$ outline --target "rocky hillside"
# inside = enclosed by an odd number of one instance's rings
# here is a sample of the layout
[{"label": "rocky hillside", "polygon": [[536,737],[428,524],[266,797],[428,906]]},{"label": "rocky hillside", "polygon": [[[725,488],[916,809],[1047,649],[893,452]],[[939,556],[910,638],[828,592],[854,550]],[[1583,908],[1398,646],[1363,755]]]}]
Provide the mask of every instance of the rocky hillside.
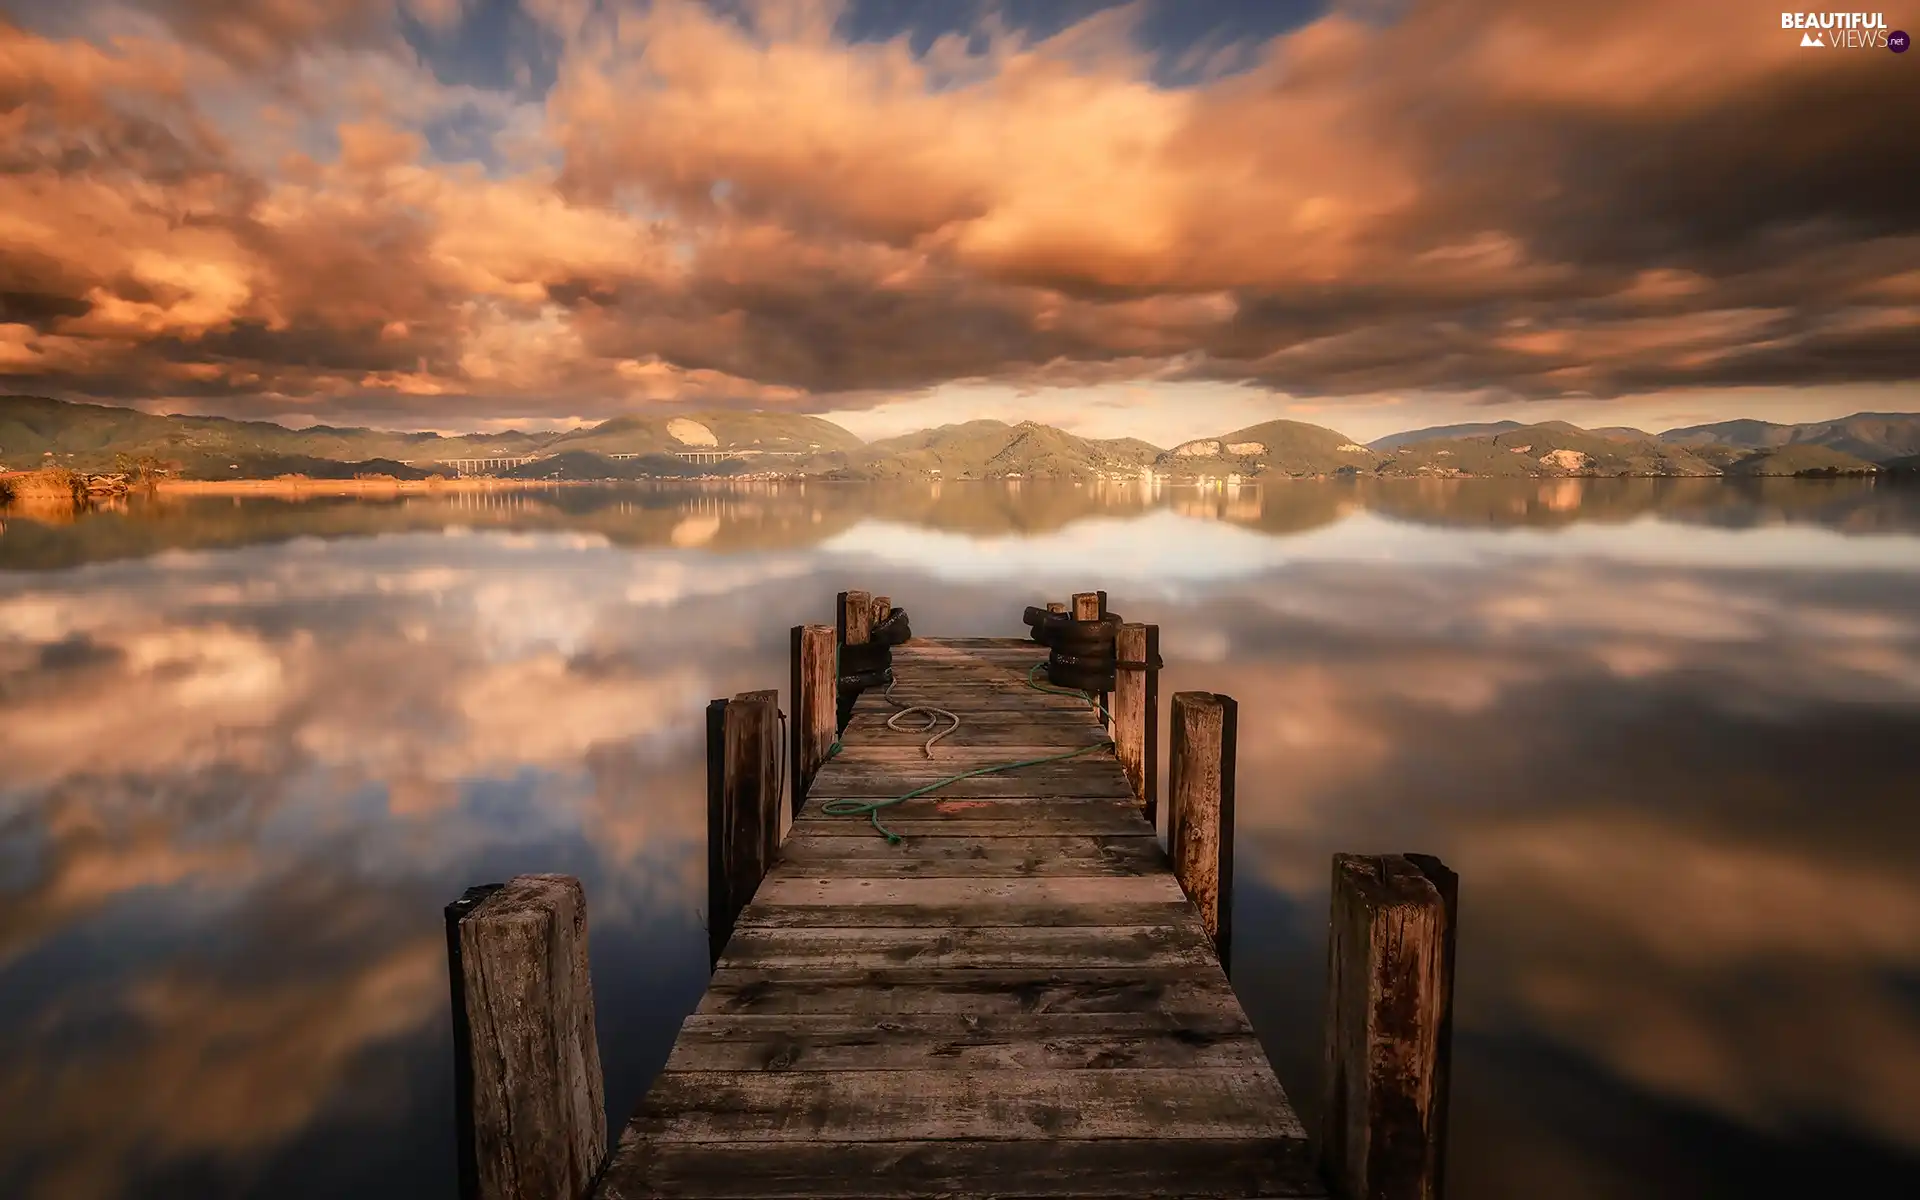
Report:
[{"label": "rocky hillside", "polygon": [[1740,457],[1724,466],[1725,474],[1737,476],[1809,476],[1814,477],[1873,474],[1880,469],[1872,462],[1827,446],[1811,443],[1793,443],[1772,449],[1741,453]]},{"label": "rocky hillside", "polygon": [[439,434],[318,426],[295,430],[275,423],[214,418],[153,415],[126,408],[17,396],[0,398],[0,463],[19,469],[55,463],[80,469],[106,470],[124,459],[153,460],[189,477],[232,477],[237,468],[248,478],[259,472],[322,474],[321,462],[361,464],[377,458],[429,472],[443,460],[545,456],[572,451],[606,456],[659,454],[710,449],[791,458],[858,452],[864,444],[846,429],[817,417],[789,413],[702,411],[616,418],[585,429],[444,437]]},{"label": "rocky hillside", "polygon": [[1882,463],[1920,453],[1920,413],[1860,413],[1830,421],[1795,424],[1780,424],[1757,420],[1736,420],[1667,430],[1658,435],[1661,441],[1688,447],[1719,445],[1749,450],[1773,449],[1790,445],[1819,445],[1869,462]]},{"label": "rocky hillside", "polygon": [[1426,441],[1498,434],[1523,427],[1524,423],[1512,420],[1492,421],[1428,427],[1398,432],[1374,440],[1366,444],[1370,449],[1383,453]]},{"label": "rocky hillside", "polygon": [[1133,474],[1160,454],[1157,448],[1135,439],[1085,439],[1050,426],[1028,421],[1013,425],[993,420],[976,420],[876,441],[854,460],[849,472],[865,478],[887,479],[936,475],[942,479],[1061,478],[1088,478],[1103,474]]},{"label": "rocky hillside", "polygon": [[1650,439],[1631,440],[1591,432],[1564,422],[1546,422],[1487,435],[1429,440],[1398,448],[1381,459],[1378,474],[1396,477],[1548,477],[1578,475],[1611,476],[1623,475],[1712,476],[1721,470],[1682,448]]},{"label": "rocky hillside", "polygon": [[1217,437],[1197,439],[1175,447],[1154,459],[1154,471],[1178,477],[1204,474],[1217,477],[1223,474],[1309,476],[1368,473],[1374,469],[1379,457],[1367,447],[1334,430],[1298,421],[1277,420],[1243,428]]}]

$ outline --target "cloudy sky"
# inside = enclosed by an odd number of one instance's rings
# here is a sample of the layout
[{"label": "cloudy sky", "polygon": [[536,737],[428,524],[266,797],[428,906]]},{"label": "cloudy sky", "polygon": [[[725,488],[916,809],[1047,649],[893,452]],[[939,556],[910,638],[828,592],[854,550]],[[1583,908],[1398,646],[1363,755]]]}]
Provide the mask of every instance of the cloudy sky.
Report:
[{"label": "cloudy sky", "polygon": [[1774,10],[1748,0],[1569,5],[1556,0],[1136,0],[866,0],[9,0],[0,23],[0,390],[305,422],[447,429],[564,424],[671,406],[779,407],[830,414],[865,435],[978,416],[1035,417],[1090,433],[1174,440],[1283,415],[1367,436],[1448,420],[1518,416],[1661,427],[1742,414],[1789,420],[1920,407],[1920,174],[1904,168],[1920,135],[1920,57],[1873,48],[1802,49]]}]

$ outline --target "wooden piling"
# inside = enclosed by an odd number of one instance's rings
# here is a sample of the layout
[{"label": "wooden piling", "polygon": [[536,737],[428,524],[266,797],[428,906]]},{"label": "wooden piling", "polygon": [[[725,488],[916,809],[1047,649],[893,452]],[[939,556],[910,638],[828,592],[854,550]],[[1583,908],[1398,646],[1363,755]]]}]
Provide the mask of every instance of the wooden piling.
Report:
[{"label": "wooden piling", "polygon": [[1229,696],[1203,692],[1178,692],[1172,699],[1168,848],[1177,880],[1198,909],[1224,969],[1228,966],[1230,941],[1232,840],[1238,705]]},{"label": "wooden piling", "polygon": [[847,591],[839,594],[838,603],[837,631],[841,645],[865,645],[870,639],[872,623],[872,596],[866,591]]},{"label": "wooden piling", "polygon": [[883,596],[875,596],[871,603],[870,627],[878,627],[891,615],[891,597]]},{"label": "wooden piling", "polygon": [[709,707],[708,743],[709,931],[710,962],[716,962],[730,937],[739,912],[749,902],[777,853],[780,833],[779,785],[780,757],[777,691],[767,690],[739,693],[730,700],[713,702]]},{"label": "wooden piling", "polygon": [[1104,602],[1104,593],[1098,592],[1075,593],[1072,597],[1072,616],[1075,621],[1097,621],[1102,614]]},{"label": "wooden piling", "polygon": [[[1112,706],[1114,748],[1148,824],[1157,826],[1158,722],[1158,670],[1119,668]],[[1158,661],[1159,626],[1127,622],[1121,625],[1115,642],[1118,661],[1153,664]]]},{"label": "wooden piling", "polygon": [[592,1185],[609,1148],[588,956],[588,932],[583,888],[572,876],[518,875],[505,884],[472,888],[445,910],[453,1004],[460,1197],[464,1200],[576,1200]]},{"label": "wooden piling", "polygon": [[837,738],[837,694],[836,689],[834,627],[826,625],[793,626],[790,637],[791,674],[789,700],[792,725],[790,736],[790,814],[797,820],[814,777]]},{"label": "wooden piling", "polygon": [[1069,609],[1068,603],[1055,601],[1057,602],[1049,602],[1046,607],[1050,613],[1067,613]]},{"label": "wooden piling", "polygon": [[1365,856],[1337,854],[1333,861],[1325,1019],[1325,1094],[1320,1143],[1321,1170],[1336,1194],[1351,1200],[1440,1200],[1444,1193],[1445,1151],[1450,1065],[1457,876],[1434,857],[1422,855]]}]

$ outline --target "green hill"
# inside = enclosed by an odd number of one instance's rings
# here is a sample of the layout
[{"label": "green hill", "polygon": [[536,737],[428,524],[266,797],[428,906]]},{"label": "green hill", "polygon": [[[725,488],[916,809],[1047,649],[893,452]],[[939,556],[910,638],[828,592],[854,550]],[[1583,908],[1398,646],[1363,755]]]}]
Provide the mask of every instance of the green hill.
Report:
[{"label": "green hill", "polygon": [[1737,476],[1825,476],[1871,474],[1879,469],[1874,463],[1827,446],[1810,443],[1791,443],[1774,449],[1750,453],[1725,468],[1726,474]]},{"label": "green hill", "polygon": [[815,416],[789,413],[706,411],[615,418],[586,429],[546,432],[515,431],[446,437],[438,434],[324,426],[294,429],[271,422],[149,414],[122,407],[68,403],[44,397],[0,397],[0,464],[23,470],[50,461],[84,470],[111,470],[122,457],[154,459],[189,477],[233,477],[232,463],[250,472],[321,474],[320,461],[359,463],[382,458],[426,471],[447,460],[545,456],[574,450],[602,455],[665,455],[675,451],[714,449],[745,455],[748,462],[761,455],[778,456],[768,462],[859,452],[864,444],[849,431]]},{"label": "green hill", "polygon": [[1658,435],[1661,441],[1689,447],[1718,444],[1751,450],[1806,444],[1821,446],[1876,463],[1920,453],[1920,413],[1859,413],[1834,420],[1789,425],[1746,419],[1671,429]]},{"label": "green hill", "polygon": [[1524,423],[1513,420],[1492,421],[1429,427],[1399,432],[1376,439],[1366,444],[1370,449],[1383,453],[1425,441],[1497,434],[1524,427]]},{"label": "green hill", "polygon": [[867,478],[886,479],[935,474],[944,479],[999,479],[1004,478],[1081,479],[1106,474],[1133,474],[1160,453],[1158,449],[1136,439],[1086,439],[1033,421],[1012,425],[995,420],[977,420],[875,441],[855,460],[854,473]]},{"label": "green hill", "polygon": [[1181,444],[1159,456],[1154,469],[1178,476],[1221,474],[1311,476],[1372,472],[1379,457],[1371,450],[1335,430],[1292,420],[1275,420],[1236,430],[1219,437],[1198,439]]},{"label": "green hill", "polygon": [[849,431],[820,418],[804,414],[736,411],[689,412],[614,418],[593,427],[554,436],[543,445],[543,452],[588,451],[600,454],[642,454],[707,449],[787,455],[859,450],[864,444]]},{"label": "green hill", "polygon": [[1707,476],[1719,474],[1719,469],[1682,448],[1651,439],[1631,440],[1597,434],[1564,422],[1547,422],[1489,435],[1426,441],[1395,450],[1380,464],[1379,473],[1385,476],[1553,477],[1575,475],[1615,476],[1620,475]]}]

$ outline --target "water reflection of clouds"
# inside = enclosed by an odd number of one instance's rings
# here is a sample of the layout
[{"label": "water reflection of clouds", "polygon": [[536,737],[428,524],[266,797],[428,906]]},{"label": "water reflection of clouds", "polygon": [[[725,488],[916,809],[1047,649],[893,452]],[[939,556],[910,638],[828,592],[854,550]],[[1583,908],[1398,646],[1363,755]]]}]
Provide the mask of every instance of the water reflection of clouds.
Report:
[{"label": "water reflection of clouds", "polygon": [[1461,871],[1464,882],[1461,1030],[1470,1038],[1537,1038],[1603,1065],[1618,1078],[1763,1130],[1850,1129],[1894,1145],[1920,1148],[1920,1014],[1897,981],[1920,975],[1920,824],[1907,809],[1920,713],[1920,616],[1911,582],[1868,573],[1695,569],[1574,559],[1475,571],[1320,565],[1219,590],[1207,606],[1162,612],[1164,647],[1179,655],[1188,625],[1227,638],[1227,661],[1179,668],[1173,686],[1225,690],[1241,701],[1239,828],[1261,877],[1309,916],[1323,911],[1327,855],[1336,850],[1432,849]]},{"label": "water reflection of clouds", "polygon": [[1434,529],[1365,510],[1348,511],[1333,523],[1282,537],[1223,521],[1158,509],[1133,518],[1089,517],[1039,536],[973,536],[882,520],[869,520],[826,540],[820,549],[828,555],[871,559],[933,577],[983,581],[1030,577],[1095,579],[1173,595],[1186,584],[1229,582],[1302,565],[1392,563],[1405,567],[1492,566],[1508,561],[1555,560],[1673,567],[1920,572],[1920,537],[1887,534],[1887,540],[1864,539],[1815,525],[1781,525],[1737,530],[1673,524],[1649,516],[1616,525],[1580,525],[1551,529]]},{"label": "water reflection of clouds", "polygon": [[[591,880],[597,928],[643,927],[669,913],[692,922],[701,884],[699,748],[704,701],[768,677],[754,645],[708,636],[716,598],[776,585],[796,572],[793,559],[742,560],[710,573],[670,555],[611,551],[599,538],[391,537],[172,554],[58,574],[0,576],[0,972],[4,971],[0,1115],[13,1141],[51,1157],[34,1171],[35,1195],[118,1195],[156,1161],[261,1150],[318,1121],[371,1046],[432,1028],[446,1002],[437,906],[478,877],[524,869],[571,869]],[[116,947],[84,971],[46,967],[76,936]],[[381,914],[332,938],[344,910]],[[173,913],[196,937],[158,934]],[[207,931],[232,942],[209,959]],[[23,989],[28,972],[51,983]]]},{"label": "water reflection of clouds", "polygon": [[[708,697],[784,682],[786,624],[819,618],[837,586],[891,591],[923,632],[1014,632],[1020,605],[1102,585],[1130,618],[1160,621],[1171,666],[1162,687],[1219,689],[1241,700],[1239,828],[1249,888],[1276,888],[1294,925],[1241,924],[1246,963],[1306,963],[1284,986],[1312,992],[1328,855],[1336,850],[1434,849],[1465,877],[1460,1022],[1469,1091],[1490,1046],[1543,1045],[1589,1069],[1627,1105],[1658,1096],[1758,1131],[1832,1127],[1894,1147],[1920,1147],[1920,1015],[1899,981],[1920,977],[1920,826],[1907,797],[1920,715],[1920,538],[1715,514],[1722,526],[1640,518],[1522,530],[1417,523],[1302,491],[1287,535],[1233,523],[1275,519],[1270,510],[1076,516],[1022,537],[953,498],[939,512],[968,535],[867,518],[902,507],[830,495],[839,531],[817,547],[734,548],[742,536],[803,539],[812,522],[730,515],[696,548],[615,546],[596,530],[383,532],[0,574],[0,1020],[0,1123],[48,1157],[33,1177],[44,1194],[111,1196],[171,1158],[279,1153],[353,1105],[363,1126],[400,1117],[419,1079],[364,1080],[373,1047],[420,1043],[445,1017],[436,912],[464,884],[525,869],[573,870],[588,881],[597,938],[692,920],[701,881],[701,711]],[[1455,1155],[1504,1194],[1635,1196],[1633,1173],[1605,1185],[1588,1146],[1580,1175],[1525,1173],[1555,1153],[1466,1114]],[[662,974],[653,941],[628,965],[596,957],[596,975]],[[1272,1032],[1313,1046],[1311,1016]],[[1872,531],[1874,509],[1854,502],[1845,521]],[[671,531],[680,518],[652,508],[639,515]],[[132,1097],[109,1121],[103,1095]]]}]

